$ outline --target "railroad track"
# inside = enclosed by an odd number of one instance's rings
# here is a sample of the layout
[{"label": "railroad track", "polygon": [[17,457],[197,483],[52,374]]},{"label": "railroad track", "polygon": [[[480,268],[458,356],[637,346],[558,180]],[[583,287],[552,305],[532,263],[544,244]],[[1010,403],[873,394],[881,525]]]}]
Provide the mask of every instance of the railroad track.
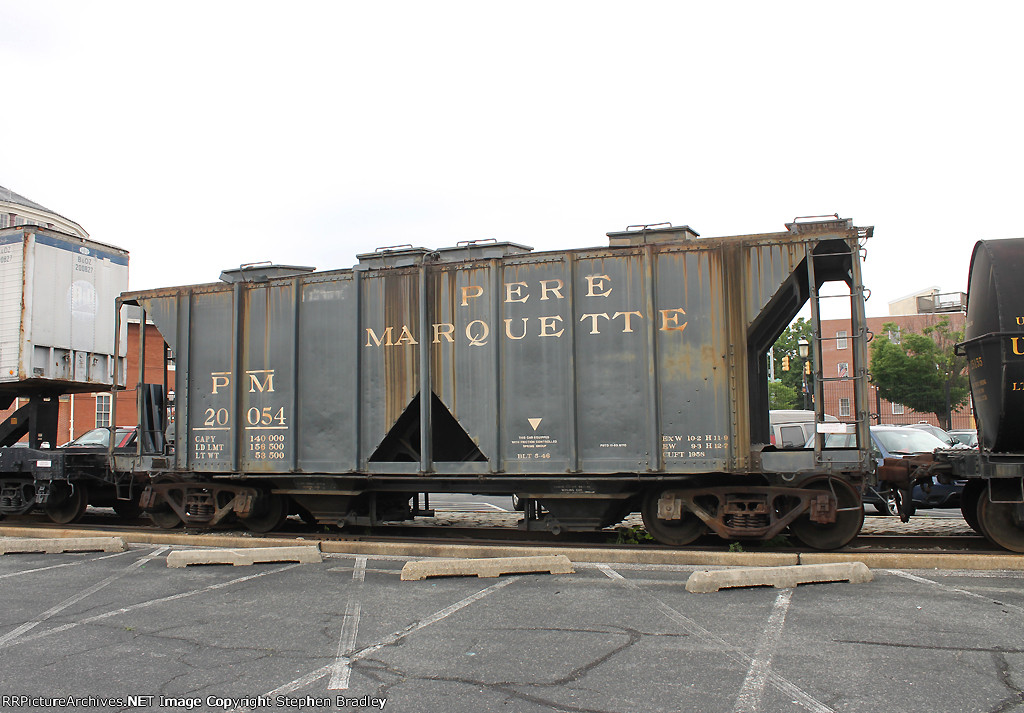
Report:
[{"label": "railroad track", "polygon": [[[139,533],[217,534],[250,537],[255,541],[264,538],[289,539],[308,539],[312,536],[319,540],[335,542],[362,542],[470,545],[493,545],[527,544],[533,547],[580,547],[631,550],[672,550],[676,548],[654,542],[621,542],[617,530],[612,528],[596,532],[568,532],[557,536],[541,531],[526,531],[508,527],[472,527],[424,525],[390,525],[376,528],[354,527],[341,530],[327,530],[310,527],[296,519],[289,519],[282,530],[259,535],[227,526],[215,530],[163,529],[143,521],[126,523],[113,516],[87,514],[81,522],[60,526],[41,516],[28,516],[0,520],[0,525],[40,531],[56,529],[79,532],[85,536],[92,532]],[[862,534],[838,552],[855,554],[898,553],[958,553],[1008,555],[980,535]],[[816,551],[780,538],[769,542],[745,542],[733,545],[713,535],[705,535],[684,549],[711,552],[734,551],[786,553],[808,553]]]}]

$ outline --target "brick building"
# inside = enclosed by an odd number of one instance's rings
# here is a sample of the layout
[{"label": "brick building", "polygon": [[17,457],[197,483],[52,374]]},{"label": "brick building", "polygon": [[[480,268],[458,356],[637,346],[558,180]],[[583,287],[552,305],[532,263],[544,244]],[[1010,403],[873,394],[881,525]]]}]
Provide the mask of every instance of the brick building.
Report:
[{"label": "brick building", "polygon": [[[947,319],[952,330],[962,329],[965,322],[966,295],[962,293],[941,293],[934,288],[889,303],[889,316],[867,318],[868,330],[874,334],[881,334],[886,323],[896,323],[897,332],[888,334],[891,341],[898,341],[903,333],[912,332],[920,334],[924,328],[938,324],[942,319]],[[849,320],[822,320],[822,359],[823,377],[830,378],[853,375],[852,351],[845,330],[849,328]],[[869,410],[872,415],[871,423],[901,425],[923,422],[939,425],[934,413],[921,413],[882,398],[873,384],[869,384]],[[843,419],[852,418],[853,382],[829,381],[824,388],[825,412]],[[970,402],[952,413],[952,428],[973,428],[974,424]]]}]

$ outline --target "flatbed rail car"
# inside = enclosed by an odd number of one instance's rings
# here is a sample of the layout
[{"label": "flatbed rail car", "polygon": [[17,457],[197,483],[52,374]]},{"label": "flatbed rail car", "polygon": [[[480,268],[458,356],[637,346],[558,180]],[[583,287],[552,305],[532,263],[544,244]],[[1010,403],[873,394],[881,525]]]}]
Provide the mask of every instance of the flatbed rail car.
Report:
[{"label": "flatbed rail car", "polygon": [[118,295],[128,287],[128,253],[122,249],[48,228],[28,225],[0,229],[0,407],[10,412],[0,421],[0,517],[42,509],[58,524],[76,520],[89,504],[112,505],[127,513],[135,506],[130,481],[118,485],[104,449],[58,449],[58,425],[61,396],[109,391],[114,381],[125,381],[124,351],[110,352],[115,342],[115,320],[111,310]]},{"label": "flatbed rail car", "polygon": [[[481,241],[435,250],[407,246],[361,255],[355,268],[325,272],[261,265],[223,273],[226,282],[125,293],[120,302],[140,306],[162,336],[175,360],[173,384],[138,385],[156,404],[173,387],[176,419],[169,429],[161,410],[140,397],[140,440],[136,454],[118,457],[118,469],[142,473],[151,480],[140,503],[164,527],[210,527],[232,516],[257,532],[276,527],[290,511],[312,521],[339,526],[410,519],[421,512],[419,492],[513,493],[530,502],[521,527],[554,531],[606,528],[639,509],[649,532],[662,542],[683,546],[709,530],[728,539],[769,539],[787,528],[812,548],[838,548],[857,535],[863,520],[860,491],[873,466],[867,449],[866,338],[860,265],[862,243],[873,231],[837,217],[789,223],[785,232],[705,239],[687,227],[649,227],[610,234],[607,248],[535,253],[520,244]],[[853,404],[849,428],[862,447],[834,451],[774,449],[769,443],[766,352],[809,299],[819,342],[819,287],[830,280],[849,285],[852,370],[846,378]]]},{"label": "flatbed rail car", "polygon": [[1024,552],[1024,285],[1019,277],[1024,273],[1024,239],[980,240],[974,247],[969,274],[965,341],[957,346],[959,353],[966,356],[972,401],[978,432],[978,449],[938,450],[933,454],[902,459],[887,459],[879,471],[879,479],[906,497],[915,482],[927,483],[934,476],[944,481],[967,480],[961,496],[961,511],[969,525],[995,543],[1011,551]]}]

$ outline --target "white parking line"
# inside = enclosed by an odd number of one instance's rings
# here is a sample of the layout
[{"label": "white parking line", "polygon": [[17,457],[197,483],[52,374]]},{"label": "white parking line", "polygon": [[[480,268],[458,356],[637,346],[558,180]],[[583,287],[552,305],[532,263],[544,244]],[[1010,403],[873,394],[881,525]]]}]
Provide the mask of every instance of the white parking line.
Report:
[{"label": "white parking line", "polygon": [[[442,620],[518,580],[519,576],[504,579],[439,611],[428,617],[413,623],[384,637],[376,642],[361,649],[348,657],[350,662],[359,660],[387,646],[394,644],[412,634]],[[313,683],[334,671],[335,663],[333,662],[263,694],[267,697],[275,697],[293,692]],[[252,710],[246,707],[234,709],[238,712]]]},{"label": "white parking line", "polygon": [[793,589],[782,589],[777,597],[767,625],[761,636],[747,675],[737,699],[734,709],[735,713],[757,713],[760,709],[768,674],[771,668],[771,663],[779,641],[792,595]]},{"label": "white parking line", "polygon": [[356,557],[352,579],[358,585],[349,598],[343,620],[337,653],[329,684],[327,690],[348,690],[351,671],[351,661],[350,656],[355,648],[358,630],[361,607],[360,600],[361,586],[365,580],[365,575],[367,560],[366,556]]},{"label": "white parking line", "polygon": [[25,643],[60,633],[84,624],[88,624],[132,611],[213,591],[238,584],[261,577],[286,571],[301,566],[299,563],[291,564],[269,571],[263,571],[205,587],[149,600],[75,621],[21,638],[16,643]]},{"label": "white parking line", "polygon": [[367,567],[368,556],[360,556],[356,558],[353,570],[353,580],[361,583],[365,581],[365,574]]},{"label": "white parking line", "polygon": [[125,550],[125,551],[112,554],[108,554],[97,557],[81,559],[77,561],[20,571],[0,575],[0,579],[2,579],[19,576],[60,568],[80,565],[86,563],[122,556],[126,554],[130,554],[132,550]]},{"label": "white parking line", "polygon": [[[943,584],[939,582],[923,577],[915,575],[903,570],[891,569],[883,571],[917,582],[932,585],[940,589],[989,602],[997,602],[992,597],[978,594],[964,589]],[[1003,607],[1014,611],[1019,614],[1024,614],[1024,608],[998,600],[998,604]]]},{"label": "white parking line", "polygon": [[0,638],[0,648],[9,645],[21,636],[50,618],[85,598],[103,589],[129,573],[141,567],[170,548],[163,545],[131,564],[119,572],[86,589],[67,599],[43,613],[36,619],[21,625]]},{"label": "white parking line", "polygon": [[348,690],[351,671],[351,662],[350,655],[355,649],[360,613],[360,603],[356,600],[349,600],[345,613],[335,662],[332,668],[331,679],[328,686],[328,690]]},{"label": "white parking line", "polygon": [[[941,570],[944,577],[964,577],[974,579],[981,577],[987,579],[1024,579],[1024,571],[1018,570]],[[934,570],[917,570],[917,571],[929,573],[936,571]],[[904,571],[914,572],[914,570],[899,570]]]},{"label": "white parking line", "polygon": [[[651,595],[607,565],[599,565],[599,569],[607,576],[640,595],[686,631],[718,646],[723,656],[737,664],[749,668],[754,661],[752,657],[737,647],[727,642],[668,605]],[[836,713],[833,709],[812,697],[787,679],[774,672],[766,671],[767,682],[792,697],[794,702],[815,713]]]}]

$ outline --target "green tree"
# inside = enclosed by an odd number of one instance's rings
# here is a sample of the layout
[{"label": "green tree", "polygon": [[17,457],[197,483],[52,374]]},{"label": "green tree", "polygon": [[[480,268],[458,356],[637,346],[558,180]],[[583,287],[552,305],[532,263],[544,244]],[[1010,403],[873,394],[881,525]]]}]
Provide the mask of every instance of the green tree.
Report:
[{"label": "green tree", "polygon": [[769,381],[768,387],[769,393],[769,409],[794,409],[802,407],[801,398],[799,392],[795,389],[786,385],[779,379],[773,381]]},{"label": "green tree", "polygon": [[[775,377],[781,384],[794,393],[793,405],[787,406],[774,406],[770,408],[803,408],[802,392],[803,378],[802,372],[803,360],[799,357],[798,344],[801,338],[812,344],[812,331],[810,321],[800,317],[786,328],[776,341],[772,348],[775,367]],[[789,356],[789,371],[783,371],[784,357]],[[770,401],[773,387],[769,384]]]},{"label": "green tree", "polygon": [[[945,316],[935,324],[923,329],[921,334],[903,331],[894,323],[885,323],[882,332],[871,341],[871,367],[872,381],[878,388],[880,395],[891,402],[905,405],[920,413],[934,413],[941,427],[949,429],[951,412],[968,401],[969,388],[966,373],[966,358],[955,354],[954,345],[963,339],[963,330],[953,330]],[[895,342],[888,336],[897,334],[901,336]]]}]

